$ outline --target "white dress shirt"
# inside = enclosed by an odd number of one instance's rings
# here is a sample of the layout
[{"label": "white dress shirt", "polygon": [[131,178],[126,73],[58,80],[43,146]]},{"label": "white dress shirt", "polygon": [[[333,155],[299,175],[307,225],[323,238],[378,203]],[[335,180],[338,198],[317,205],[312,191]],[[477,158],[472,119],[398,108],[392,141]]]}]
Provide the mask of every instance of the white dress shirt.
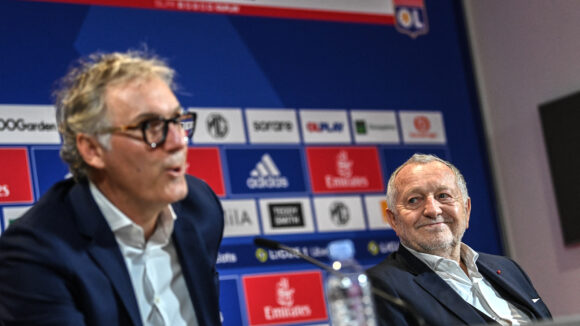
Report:
[{"label": "white dress shirt", "polygon": [[476,263],[479,254],[462,242],[461,244],[460,254],[461,260],[465,263],[469,276],[462,270],[458,262],[438,256],[415,251],[405,246],[409,251],[428,266],[438,275],[461,297],[468,303],[486,315],[502,325],[522,325],[532,323],[529,317],[515,306],[501,297],[500,295],[484,277],[479,272]]},{"label": "white dress shirt", "polygon": [[171,205],[160,215],[154,231],[148,241],[145,240],[143,229],[131,220],[110,202],[98,189],[94,184],[90,182],[90,190],[97,204],[113,232],[125,261],[131,280],[139,308],[142,321],[145,326],[161,326],[198,325],[195,313],[174,245],[171,237],[176,217]]}]

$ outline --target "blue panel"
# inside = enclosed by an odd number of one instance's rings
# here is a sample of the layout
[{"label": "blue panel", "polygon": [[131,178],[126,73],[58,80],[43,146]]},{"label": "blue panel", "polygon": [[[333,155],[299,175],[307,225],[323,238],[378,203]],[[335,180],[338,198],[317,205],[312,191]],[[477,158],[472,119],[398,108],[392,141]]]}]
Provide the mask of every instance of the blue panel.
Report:
[{"label": "blue panel", "polygon": [[225,279],[220,279],[220,309],[222,316],[222,326],[239,326],[243,325],[242,320],[241,310],[238,291],[238,283],[236,278],[229,278]]},{"label": "blue panel", "polygon": [[48,190],[53,184],[66,178],[69,172],[68,166],[63,162],[59,155],[59,148],[31,148],[31,156],[33,167],[33,179],[35,179],[36,191],[36,198],[38,198]]},{"label": "blue panel", "polygon": [[269,148],[267,149],[226,149],[226,155],[231,185],[231,190],[233,194],[276,193],[294,193],[306,191],[302,166],[302,161],[300,149],[287,149]]}]

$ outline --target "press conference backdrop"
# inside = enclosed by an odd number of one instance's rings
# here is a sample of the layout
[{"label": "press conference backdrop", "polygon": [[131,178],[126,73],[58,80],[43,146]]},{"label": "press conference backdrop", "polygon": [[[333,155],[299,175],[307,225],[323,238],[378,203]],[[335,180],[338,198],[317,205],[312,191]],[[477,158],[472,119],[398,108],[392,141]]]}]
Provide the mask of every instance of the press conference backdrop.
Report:
[{"label": "press conference backdrop", "polygon": [[219,2],[185,1],[140,1],[137,9],[132,1],[117,1],[115,6],[101,5],[110,1],[76,1],[76,4],[3,0],[0,4],[0,74],[0,206],[2,230],[38,200],[54,182],[70,176],[58,154],[60,139],[57,132],[50,94],[54,84],[75,58],[97,51],[120,51],[146,48],[167,59],[178,72],[179,98],[183,106],[198,111],[198,127],[189,150],[189,172],[207,181],[224,203],[226,225],[225,236],[218,259],[221,282],[221,305],[224,325],[328,324],[328,313],[323,292],[324,273],[282,251],[257,248],[251,242],[255,235],[277,240],[328,263],[326,245],[331,240],[349,238],[355,242],[357,259],[368,267],[380,261],[399,246],[396,237],[385,221],[385,186],[390,173],[414,152],[432,153],[453,162],[464,172],[474,207],[465,241],[477,250],[498,254],[502,251],[461,10],[457,1],[388,1],[358,0],[355,7],[345,2],[314,0],[305,2],[264,0]]}]

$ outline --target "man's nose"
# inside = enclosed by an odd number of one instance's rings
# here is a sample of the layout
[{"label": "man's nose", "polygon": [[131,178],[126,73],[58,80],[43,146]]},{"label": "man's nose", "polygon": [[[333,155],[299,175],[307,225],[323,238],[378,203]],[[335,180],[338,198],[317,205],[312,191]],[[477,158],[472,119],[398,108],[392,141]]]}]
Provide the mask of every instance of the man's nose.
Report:
[{"label": "man's nose", "polygon": [[435,218],[440,215],[441,215],[442,211],[440,205],[440,203],[432,196],[428,196],[425,201],[424,214],[427,217],[431,218]]},{"label": "man's nose", "polygon": [[185,129],[184,131],[179,122],[175,123],[169,123],[168,128],[166,139],[164,146],[169,150],[181,148],[188,145],[188,138],[187,140]]}]

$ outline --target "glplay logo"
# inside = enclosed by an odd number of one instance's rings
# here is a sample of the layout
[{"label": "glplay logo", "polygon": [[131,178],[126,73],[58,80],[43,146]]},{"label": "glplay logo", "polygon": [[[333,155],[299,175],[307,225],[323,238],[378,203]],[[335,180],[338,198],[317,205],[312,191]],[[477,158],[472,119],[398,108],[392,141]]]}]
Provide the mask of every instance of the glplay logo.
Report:
[{"label": "glplay logo", "polygon": [[308,131],[318,133],[327,132],[331,133],[336,132],[340,132],[344,129],[344,124],[340,122],[331,122],[333,123],[325,122],[308,122],[306,125]]},{"label": "glplay logo", "polygon": [[347,110],[309,110],[305,109],[300,111],[300,114],[303,134],[305,143],[350,143],[351,141],[349,124],[348,123]]},{"label": "glplay logo", "polygon": [[250,175],[246,182],[248,188],[253,189],[262,189],[283,188],[287,188],[289,185],[288,179],[286,177],[282,176],[278,168],[270,155],[266,153],[262,156],[261,160],[257,163],[254,169],[250,171]]}]

